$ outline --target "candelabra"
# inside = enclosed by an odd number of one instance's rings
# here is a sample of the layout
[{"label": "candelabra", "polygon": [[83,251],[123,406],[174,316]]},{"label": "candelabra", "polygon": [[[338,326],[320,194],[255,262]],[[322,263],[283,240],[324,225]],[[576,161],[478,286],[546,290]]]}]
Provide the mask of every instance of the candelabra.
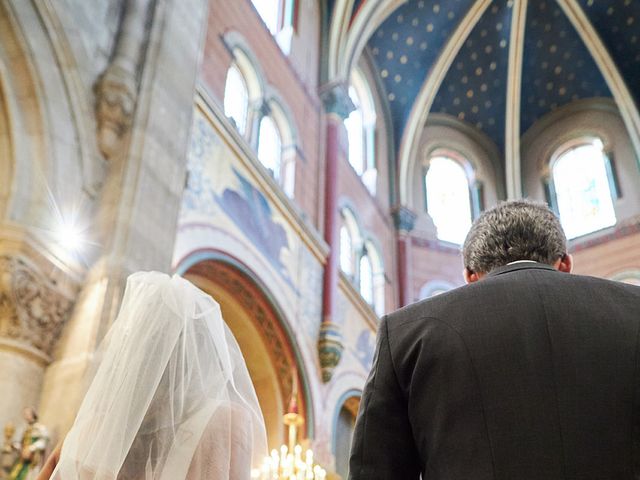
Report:
[{"label": "candelabra", "polygon": [[265,457],[261,467],[252,470],[252,478],[258,480],[326,480],[326,471],[314,462],[313,450],[304,448],[297,442],[298,430],[304,423],[304,419],[298,412],[294,389],[288,413],[284,415],[284,423],[288,428],[288,444],[283,444],[279,450],[273,449],[270,456]]}]

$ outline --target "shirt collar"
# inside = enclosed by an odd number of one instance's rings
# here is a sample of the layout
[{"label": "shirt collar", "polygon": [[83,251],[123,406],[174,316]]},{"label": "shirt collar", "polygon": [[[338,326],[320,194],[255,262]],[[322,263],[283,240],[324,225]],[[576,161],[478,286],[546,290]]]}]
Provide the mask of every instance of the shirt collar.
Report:
[{"label": "shirt collar", "polygon": [[557,271],[550,265],[541,263],[533,261],[523,260],[525,261],[515,261],[503,266],[496,268],[487,274],[488,277],[496,276],[502,274],[520,270],[531,269],[539,269],[544,270]]}]

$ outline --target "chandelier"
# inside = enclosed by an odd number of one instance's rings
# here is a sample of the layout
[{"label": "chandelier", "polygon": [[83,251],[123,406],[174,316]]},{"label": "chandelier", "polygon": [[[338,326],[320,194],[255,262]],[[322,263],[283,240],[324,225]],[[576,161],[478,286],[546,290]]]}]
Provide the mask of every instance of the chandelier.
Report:
[{"label": "chandelier", "polygon": [[304,423],[304,419],[298,412],[296,397],[296,383],[294,387],[288,411],[284,416],[284,423],[288,428],[288,444],[282,444],[279,450],[273,449],[270,456],[265,457],[261,466],[252,470],[252,479],[261,480],[326,480],[326,471],[315,463],[312,449],[304,449],[297,441],[298,430]]}]

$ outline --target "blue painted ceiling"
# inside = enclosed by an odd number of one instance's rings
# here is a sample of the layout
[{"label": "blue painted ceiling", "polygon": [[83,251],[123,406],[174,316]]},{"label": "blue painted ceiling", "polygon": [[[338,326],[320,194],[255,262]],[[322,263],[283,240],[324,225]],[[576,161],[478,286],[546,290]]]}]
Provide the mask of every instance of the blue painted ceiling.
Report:
[{"label": "blue painted ceiling", "polygon": [[436,95],[431,111],[450,114],[474,126],[492,138],[500,148],[504,142],[504,122],[506,81],[508,62],[508,43],[510,30],[512,9],[507,4],[507,0],[498,0],[486,11],[465,42]]},{"label": "blue painted ceiling", "polygon": [[378,29],[369,41],[369,46],[386,94],[393,122],[395,143],[398,143],[408,116],[426,76],[445,44],[468,9],[473,4],[472,0],[410,0],[395,11]]},{"label": "blue painted ceiling", "polygon": [[521,132],[525,132],[541,117],[550,111],[575,100],[594,97],[612,97],[601,73],[577,32],[554,0],[541,0],[536,2],[530,2],[528,6],[522,77],[521,116]]},{"label": "blue painted ceiling", "polygon": [[[391,14],[372,36],[367,45],[383,89],[383,95],[388,103],[393,123],[394,144],[398,147],[409,114],[424,82],[446,43],[451,37],[460,21],[473,5],[474,0],[408,0]],[[611,97],[611,93],[584,43],[555,0],[529,0],[526,19],[524,52],[522,70],[521,129],[523,133],[540,118],[552,110],[577,99],[596,97]],[[430,111],[450,114],[478,129],[491,138],[500,150],[504,147],[505,114],[510,24],[513,0],[494,0],[467,38],[445,77]],[[640,105],[640,0],[577,0],[608,50],[636,100]],[[354,13],[368,0],[355,0]]]},{"label": "blue painted ceiling", "polygon": [[627,85],[634,97],[636,105],[640,105],[640,0],[619,0],[615,1],[593,0],[578,0],[582,8],[596,30],[626,81]]}]

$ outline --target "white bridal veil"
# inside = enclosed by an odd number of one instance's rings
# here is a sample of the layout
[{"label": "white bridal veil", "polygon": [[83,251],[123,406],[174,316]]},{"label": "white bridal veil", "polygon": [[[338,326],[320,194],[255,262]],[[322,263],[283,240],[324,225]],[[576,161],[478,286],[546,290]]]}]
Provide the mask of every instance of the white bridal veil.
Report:
[{"label": "white bridal veil", "polygon": [[264,423],[253,386],[237,343],[222,319],[220,307],[213,299],[179,276],[152,272],[132,274],[128,280],[120,312],[101,346],[95,375],[73,425],[65,440],[59,462],[51,478],[57,480],[249,480],[252,466],[257,466],[267,452]]}]

